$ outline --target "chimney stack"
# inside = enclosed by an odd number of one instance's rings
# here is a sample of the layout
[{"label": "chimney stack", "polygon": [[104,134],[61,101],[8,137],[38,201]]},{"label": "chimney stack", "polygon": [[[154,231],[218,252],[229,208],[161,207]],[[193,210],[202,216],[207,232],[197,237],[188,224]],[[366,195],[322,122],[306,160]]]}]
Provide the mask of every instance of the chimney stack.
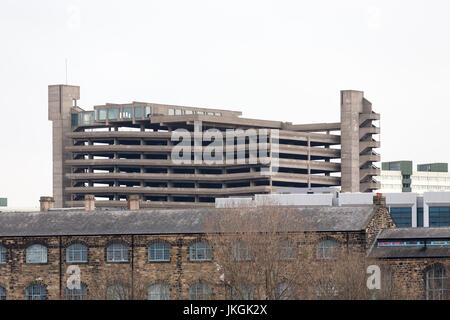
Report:
[{"label": "chimney stack", "polygon": [[381,193],[377,193],[377,194],[373,196],[373,204],[377,206],[387,207],[386,206],[386,199]]},{"label": "chimney stack", "polygon": [[129,195],[127,201],[127,209],[130,210],[139,210],[140,208],[140,196],[138,195]]},{"label": "chimney stack", "polygon": [[94,195],[85,195],[85,211],[94,211],[95,209],[95,199]]},{"label": "chimney stack", "polygon": [[54,208],[54,204],[55,202],[53,197],[43,196],[41,196],[40,199],[40,211],[49,211],[50,208]]}]

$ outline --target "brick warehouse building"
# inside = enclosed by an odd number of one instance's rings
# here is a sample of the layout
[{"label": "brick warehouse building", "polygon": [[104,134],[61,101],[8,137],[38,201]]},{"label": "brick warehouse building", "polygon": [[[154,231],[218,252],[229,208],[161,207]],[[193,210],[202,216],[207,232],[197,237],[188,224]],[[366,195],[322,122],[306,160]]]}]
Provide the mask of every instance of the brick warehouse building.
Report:
[{"label": "brick warehouse building", "polygon": [[[344,192],[369,192],[381,186],[372,178],[381,172],[373,163],[380,161],[380,155],[373,150],[380,147],[380,141],[373,139],[381,130],[373,123],[381,117],[372,110],[372,105],[364,96],[363,92],[350,90],[341,91],[340,122],[332,123],[298,124],[287,122],[242,118],[241,112],[218,109],[178,106],[139,102],[94,106],[92,111],[82,109],[76,104],[80,97],[80,86],[50,85],[48,91],[48,115],[53,127],[53,195],[57,207],[82,207],[85,194],[94,195],[97,207],[125,207],[127,195],[138,194],[141,198],[141,207],[164,208],[202,207],[214,205],[215,198],[222,197],[274,193],[277,189],[289,187],[314,187],[341,186]],[[267,157],[269,164],[265,162],[251,163],[249,159],[250,141],[248,137],[244,142],[245,156],[244,163],[226,161],[207,165],[194,159],[192,163],[175,163],[170,155],[178,141],[172,141],[172,132],[177,129],[184,129],[191,133],[194,141],[196,131],[202,133],[214,129],[224,133],[228,130],[268,130],[268,136],[254,143],[258,146],[267,145]],[[234,140],[227,146],[236,151],[242,143]],[[204,152],[209,144],[200,142],[198,147]],[[269,174],[262,174],[267,169]]]},{"label": "brick warehouse building", "polygon": [[[117,275],[122,279],[128,278],[145,286],[145,297],[172,299],[220,299],[229,298],[229,293],[221,281],[214,258],[214,251],[209,253],[203,223],[204,219],[217,209],[192,209],[111,211],[97,209],[92,211],[70,210],[58,210],[29,213],[0,213],[0,297],[8,299],[43,298],[54,299],[118,297],[124,290],[118,283],[107,283],[109,275]],[[293,207],[295,215],[310,222],[309,228],[295,230],[292,234],[297,249],[309,245],[325,250],[332,243],[342,250],[352,250],[365,252],[376,259],[389,262],[394,280],[406,282],[412,298],[423,299],[441,298],[448,293],[448,265],[450,258],[450,228],[432,228],[396,229],[394,224],[380,197],[374,197],[375,205],[343,207]],[[66,272],[69,265],[78,265],[81,271],[82,291],[67,291],[66,282],[69,276]],[[90,296],[94,285],[98,287],[98,283],[105,284],[101,296]],[[316,256],[319,260],[328,257]]]}]

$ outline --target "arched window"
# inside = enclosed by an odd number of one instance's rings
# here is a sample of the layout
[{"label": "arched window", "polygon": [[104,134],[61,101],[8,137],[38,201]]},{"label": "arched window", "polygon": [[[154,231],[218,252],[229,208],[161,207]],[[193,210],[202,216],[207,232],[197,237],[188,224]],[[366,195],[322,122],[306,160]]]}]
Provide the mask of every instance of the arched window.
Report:
[{"label": "arched window", "polygon": [[190,300],[207,300],[211,299],[211,290],[208,284],[205,283],[201,281],[192,285],[189,289],[189,294]]},{"label": "arched window", "polygon": [[6,289],[2,286],[0,286],[0,300],[6,300]]},{"label": "arched window", "polygon": [[66,288],[66,300],[86,300],[87,296],[87,287],[85,284],[81,283],[79,289],[72,289]]},{"label": "arched window", "polygon": [[285,240],[281,242],[280,247],[279,256],[281,260],[292,260],[296,258],[296,248],[295,243],[289,240]]},{"label": "arched window", "polygon": [[235,260],[240,261],[247,261],[251,260],[251,251],[249,245],[244,241],[240,240],[236,242],[234,249],[234,254]]},{"label": "arched window", "polygon": [[253,300],[254,298],[254,290],[252,286],[250,285],[244,284],[240,284],[242,285],[234,286],[232,288],[232,299],[235,300]]},{"label": "arched window", "polygon": [[130,296],[130,293],[128,288],[119,284],[113,284],[115,285],[108,286],[106,292],[106,296],[107,300],[129,300]]},{"label": "arched window", "polygon": [[169,300],[169,294],[170,290],[168,285],[163,283],[156,283],[148,287],[147,291],[148,295],[148,300]]},{"label": "arched window", "polygon": [[121,243],[111,243],[107,248],[107,262],[127,262],[128,260],[128,247],[125,245]]},{"label": "arched window", "polygon": [[338,245],[336,241],[329,239],[321,241],[317,248],[317,258],[320,259],[337,259],[338,253]]},{"label": "arched window", "polygon": [[31,285],[26,288],[26,299],[29,300],[46,300],[47,298],[47,292],[46,288],[42,285],[33,284],[35,285]]},{"label": "arched window", "polygon": [[83,263],[87,262],[88,258],[88,250],[86,246],[80,243],[75,243],[73,244],[72,244],[66,248],[66,261],[72,263]]},{"label": "arched window", "polygon": [[207,243],[203,242],[194,242],[190,247],[190,251],[189,249],[190,255],[190,260],[193,261],[208,261],[212,259],[212,254],[211,249]]},{"label": "arched window", "polygon": [[33,244],[26,249],[26,263],[47,263],[47,249],[48,248],[43,245],[39,244]]},{"label": "arched window", "polygon": [[325,280],[326,281],[322,281],[317,285],[316,290],[316,295],[318,299],[332,300],[337,298],[339,294],[338,290],[334,284],[330,282]]},{"label": "arched window", "polygon": [[152,243],[148,248],[148,260],[151,261],[170,261],[170,248],[168,244],[163,242],[158,242],[156,243]]},{"label": "arched window", "polygon": [[425,277],[426,297],[427,300],[442,300],[446,299],[449,291],[448,282],[448,276],[443,266],[439,265],[435,265],[429,269],[426,273]]},{"label": "arched window", "polygon": [[280,282],[282,283],[278,283],[275,288],[274,297],[275,300],[289,300],[293,299],[292,295],[292,291],[290,286],[289,286],[287,282]]},{"label": "arched window", "polygon": [[0,264],[5,264],[7,261],[7,251],[5,247],[1,246],[0,247]]}]

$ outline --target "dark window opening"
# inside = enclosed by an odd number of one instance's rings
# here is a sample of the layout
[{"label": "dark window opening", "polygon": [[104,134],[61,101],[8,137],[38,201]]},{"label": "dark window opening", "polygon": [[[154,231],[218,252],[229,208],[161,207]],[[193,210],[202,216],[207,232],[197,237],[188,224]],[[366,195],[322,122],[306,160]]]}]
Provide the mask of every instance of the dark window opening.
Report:
[{"label": "dark window opening", "polygon": [[145,182],[145,186],[147,187],[162,188],[166,188],[168,187],[168,183],[166,182]]},{"label": "dark window opening", "polygon": [[154,159],[163,160],[167,160],[168,158],[167,154],[144,154],[144,158],[147,159]]},{"label": "dark window opening", "polygon": [[173,187],[176,188],[195,188],[195,183],[178,182],[174,183],[173,182]]},{"label": "dark window opening", "polygon": [[176,196],[178,197],[173,197],[173,201],[176,202],[195,202],[195,197],[180,197]]},{"label": "dark window opening", "polygon": [[144,197],[145,201],[154,201],[163,202],[167,202],[167,196],[146,196]]},{"label": "dark window opening", "polygon": [[168,172],[169,171],[165,168],[145,168],[145,173],[163,173],[167,174]]}]

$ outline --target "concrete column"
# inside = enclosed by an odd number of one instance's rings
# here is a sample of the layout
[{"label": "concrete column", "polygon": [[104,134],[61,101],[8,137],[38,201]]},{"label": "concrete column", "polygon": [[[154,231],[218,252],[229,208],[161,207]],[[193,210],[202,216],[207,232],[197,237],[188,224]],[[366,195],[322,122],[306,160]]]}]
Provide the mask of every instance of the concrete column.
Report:
[{"label": "concrete column", "polygon": [[427,202],[425,201],[424,200],[423,207],[423,227],[429,227],[429,206]]},{"label": "concrete column", "polygon": [[76,104],[76,100],[80,99],[80,86],[58,85],[50,85],[48,88],[48,119],[52,121],[53,131],[53,195],[56,207],[64,207],[66,201],[70,201],[71,197],[65,192],[65,188],[70,186],[70,180],[64,175],[70,172],[70,168],[64,166],[64,162],[72,158],[71,152],[64,151],[65,146],[72,145],[72,139],[67,137],[66,134],[72,131],[71,122],[71,107]]},{"label": "concrete column", "polygon": [[307,141],[307,179],[307,186],[309,190],[311,187],[311,138],[308,134]]},{"label": "concrete column", "polygon": [[359,116],[363,109],[363,92],[359,91],[347,90],[345,91],[341,91],[341,188],[342,192],[358,192],[360,191],[359,150]]},{"label": "concrete column", "polygon": [[417,201],[415,201],[411,209],[412,210],[411,214],[412,224],[411,226],[413,227],[417,227]]}]

